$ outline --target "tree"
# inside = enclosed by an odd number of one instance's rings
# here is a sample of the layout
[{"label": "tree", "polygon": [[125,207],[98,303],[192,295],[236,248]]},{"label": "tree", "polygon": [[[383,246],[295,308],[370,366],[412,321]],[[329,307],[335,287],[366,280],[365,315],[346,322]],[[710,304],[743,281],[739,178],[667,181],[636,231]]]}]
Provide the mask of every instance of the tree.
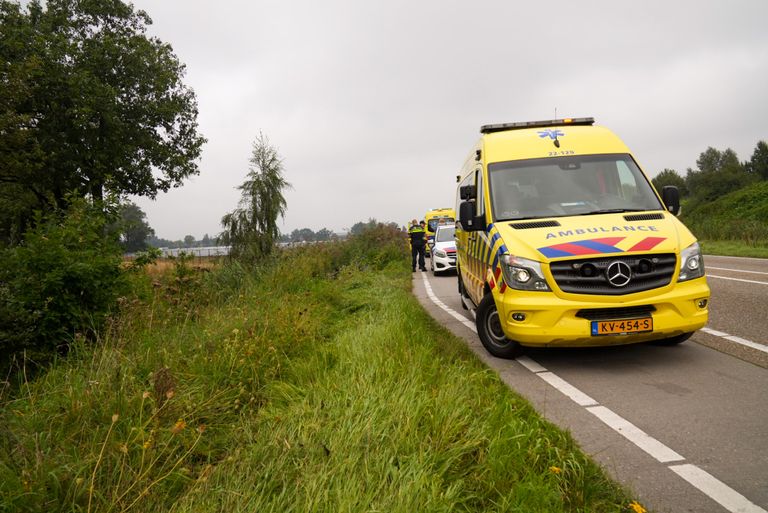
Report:
[{"label": "tree", "polygon": [[351,227],[350,231],[350,235],[360,235],[366,231],[366,230],[371,229],[376,227],[378,223],[375,218],[369,218],[367,223],[361,221],[356,223]]},{"label": "tree", "polygon": [[185,178],[198,173],[197,161],[205,139],[197,133],[197,106],[194,92],[181,82],[185,69],[173,52],[171,46],[145,34],[151,20],[147,14],[120,0],[33,0],[24,8],[8,0],[0,0],[0,89],[5,97],[0,105],[0,182],[10,184],[26,192],[35,209],[65,208],[69,191],[100,201],[107,192],[155,197],[158,192],[180,185]]},{"label": "tree", "polygon": [[120,218],[120,224],[119,228],[121,233],[120,241],[122,247],[125,252],[136,252],[146,250],[148,246],[147,239],[155,235],[154,231],[145,220],[146,215],[139,206],[131,202],[127,202],[122,204],[119,210]]},{"label": "tree", "polygon": [[688,195],[688,190],[684,178],[680,176],[677,172],[671,169],[665,169],[651,181],[658,192],[661,193],[663,187],[669,185],[676,186],[683,197]]},{"label": "tree", "polygon": [[315,235],[314,231],[309,228],[304,228],[300,229],[294,229],[291,234],[290,239],[293,242],[311,242],[315,240]]},{"label": "tree", "polygon": [[315,240],[320,241],[327,241],[332,240],[335,234],[330,230],[326,228],[322,228],[322,229],[315,233]]},{"label": "tree", "polygon": [[759,141],[757,144],[750,160],[746,166],[749,173],[763,180],[768,180],[768,144],[764,141]]},{"label": "tree", "polygon": [[690,194],[696,202],[705,202],[712,201],[729,193],[742,188],[754,180],[746,170],[744,166],[740,163],[736,154],[732,149],[726,149],[723,153],[711,147],[702,153],[697,161],[698,170],[688,169],[685,181]]},{"label": "tree", "polygon": [[268,138],[260,133],[253,144],[252,155],[249,161],[251,165],[245,182],[238,188],[242,194],[238,207],[232,212],[225,215],[222,219],[224,231],[220,237],[225,245],[230,245],[233,257],[254,261],[271,253],[275,242],[280,235],[277,223],[278,216],[283,217],[287,205],[282,191],[291,185],[284,180],[282,162],[276,150],[269,142]]}]

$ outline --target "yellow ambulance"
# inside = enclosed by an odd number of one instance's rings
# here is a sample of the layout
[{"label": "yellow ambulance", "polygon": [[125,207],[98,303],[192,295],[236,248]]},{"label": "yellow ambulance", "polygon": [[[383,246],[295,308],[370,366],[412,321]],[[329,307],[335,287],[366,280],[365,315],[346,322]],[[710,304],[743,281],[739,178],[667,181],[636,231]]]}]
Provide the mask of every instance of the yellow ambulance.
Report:
[{"label": "yellow ambulance", "polygon": [[454,224],[455,220],[455,212],[453,208],[441,208],[429,210],[425,215],[424,220],[426,224],[426,240],[428,252],[427,251],[428,256],[434,243],[434,238],[437,226],[440,224]]},{"label": "yellow ambulance", "polygon": [[679,211],[679,192],[669,185],[658,194],[625,144],[608,129],[595,125],[593,117],[488,125],[481,127],[481,138],[471,151],[458,178],[456,209],[459,215],[456,225],[459,289],[463,305],[475,312],[478,335],[485,348],[496,357],[513,358],[521,354],[525,346],[544,347],[597,346],[655,341],[662,344],[680,344],[707,323],[710,291],[706,281],[701,251],[695,237],[676,217]]}]

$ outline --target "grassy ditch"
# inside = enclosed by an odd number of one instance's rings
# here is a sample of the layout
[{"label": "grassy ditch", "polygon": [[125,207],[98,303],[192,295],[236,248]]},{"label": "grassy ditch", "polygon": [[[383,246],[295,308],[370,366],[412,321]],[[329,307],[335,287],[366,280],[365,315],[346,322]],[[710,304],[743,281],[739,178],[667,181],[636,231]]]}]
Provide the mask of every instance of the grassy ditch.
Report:
[{"label": "grassy ditch", "polygon": [[80,345],[69,358],[4,399],[0,416],[0,511],[139,511],[143,512],[470,511],[572,512],[641,511],[641,507],[579,450],[571,438],[539,417],[529,404],[507,389],[462,343],[433,322],[412,295],[403,242],[382,228],[352,242],[303,248],[283,255],[280,261],[252,273],[234,265],[192,276],[181,267],[160,279],[135,276],[137,296],[125,299],[123,311],[95,349]]}]

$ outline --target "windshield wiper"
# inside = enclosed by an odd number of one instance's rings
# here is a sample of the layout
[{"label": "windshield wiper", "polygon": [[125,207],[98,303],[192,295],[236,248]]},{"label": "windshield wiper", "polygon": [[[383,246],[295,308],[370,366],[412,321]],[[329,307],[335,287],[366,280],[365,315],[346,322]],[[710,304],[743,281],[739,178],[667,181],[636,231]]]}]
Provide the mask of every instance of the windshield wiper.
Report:
[{"label": "windshield wiper", "polygon": [[647,209],[626,209],[618,208],[616,209],[604,209],[587,212],[578,215],[587,215],[608,214],[614,213],[637,212],[643,212]]}]

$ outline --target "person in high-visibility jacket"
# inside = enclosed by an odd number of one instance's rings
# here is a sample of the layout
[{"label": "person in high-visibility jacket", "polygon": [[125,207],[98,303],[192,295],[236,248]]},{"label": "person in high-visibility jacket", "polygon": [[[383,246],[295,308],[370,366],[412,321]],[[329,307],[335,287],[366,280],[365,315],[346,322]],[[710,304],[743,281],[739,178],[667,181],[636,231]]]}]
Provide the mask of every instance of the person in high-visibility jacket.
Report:
[{"label": "person in high-visibility jacket", "polygon": [[418,256],[418,264],[421,271],[426,271],[425,260],[425,247],[426,243],[425,222],[417,223],[416,219],[413,219],[409,231],[409,235],[411,244],[412,258],[412,272],[416,272],[417,258]]}]

